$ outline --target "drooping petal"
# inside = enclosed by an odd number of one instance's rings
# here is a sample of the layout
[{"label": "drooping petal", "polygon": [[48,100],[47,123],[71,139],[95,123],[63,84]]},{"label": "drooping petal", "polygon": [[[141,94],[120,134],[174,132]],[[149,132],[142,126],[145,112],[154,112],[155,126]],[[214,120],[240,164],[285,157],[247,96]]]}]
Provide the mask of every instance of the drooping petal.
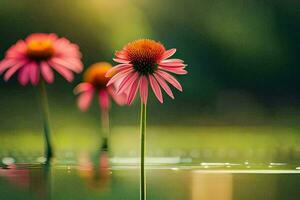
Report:
[{"label": "drooping petal", "polygon": [[99,96],[98,101],[99,99],[99,105],[101,109],[108,109],[110,105],[109,101],[109,97],[108,92],[104,89],[99,91]]},{"label": "drooping petal", "polygon": [[41,65],[41,74],[44,80],[48,83],[53,83],[54,79],[54,74],[52,70],[48,64],[47,62],[41,62],[40,67]]},{"label": "drooping petal", "polygon": [[155,95],[160,102],[163,103],[163,99],[161,90],[159,85],[153,76],[154,75],[149,75],[149,78],[150,84]]},{"label": "drooping petal", "polygon": [[165,51],[162,56],[160,60],[164,60],[170,57],[175,54],[176,50],[177,49],[173,48],[172,49]]},{"label": "drooping petal", "polygon": [[128,69],[127,69],[118,73],[111,78],[107,84],[107,86],[111,85],[112,84],[117,81],[117,80],[122,79],[130,73],[134,71],[134,70],[130,68]]},{"label": "drooping petal", "polygon": [[155,73],[153,74],[156,79],[160,85],[169,96],[173,99],[174,99],[174,96],[170,88],[163,78],[162,78],[157,74]]},{"label": "drooping petal", "polygon": [[123,93],[133,82],[137,79],[139,75],[138,72],[134,72],[129,74],[125,77],[124,77],[117,90],[116,93],[117,94]]},{"label": "drooping petal", "polygon": [[95,89],[94,88],[94,86],[90,83],[85,82],[78,84],[74,89],[73,91],[75,95],[76,94],[77,94],[91,90]]},{"label": "drooping petal", "polygon": [[121,72],[128,69],[132,68],[132,64],[121,64],[117,65],[114,67],[108,70],[105,76],[108,77],[110,77],[117,73]]},{"label": "drooping petal", "polygon": [[180,83],[171,75],[166,72],[161,70],[157,70],[156,73],[157,74],[161,76],[161,77],[172,85],[177,89],[180,91],[182,91],[182,87]]},{"label": "drooping petal", "polygon": [[122,105],[126,104],[127,97],[125,92],[120,94],[116,95],[116,91],[114,90],[116,90],[113,85],[109,86],[108,85],[107,90],[108,92],[113,99],[118,105]]},{"label": "drooping petal", "polygon": [[83,70],[82,69],[81,65],[75,64],[70,63],[65,60],[60,58],[55,57],[51,59],[51,62],[54,64],[59,65],[77,73],[79,73]]},{"label": "drooping petal", "polygon": [[21,68],[19,73],[18,74],[18,79],[21,85],[24,86],[28,83],[30,79],[29,70],[30,70],[29,66],[25,65],[27,66],[25,66],[22,68]]},{"label": "drooping petal", "polygon": [[159,65],[158,69],[170,72],[176,74],[178,74],[183,75],[188,73],[186,72],[188,71],[184,70],[184,67],[182,68],[165,67],[160,67]]},{"label": "drooping petal", "polygon": [[141,99],[144,104],[147,104],[148,94],[148,80],[146,76],[142,76],[140,79],[140,95]]},{"label": "drooping petal", "polygon": [[30,69],[28,70],[30,70],[29,75],[30,73],[30,78],[32,85],[37,85],[39,81],[39,67],[37,63],[35,62],[33,62],[29,64]]},{"label": "drooping petal", "polygon": [[72,81],[74,77],[72,72],[69,70],[65,68],[60,66],[53,63],[51,63],[49,62],[52,68],[53,68],[60,74],[68,81],[70,82]]},{"label": "drooping petal", "polygon": [[127,99],[127,104],[131,105],[136,96],[137,92],[139,87],[140,79],[137,79],[130,87],[129,93]]},{"label": "drooping petal", "polygon": [[13,66],[7,70],[4,76],[4,80],[6,81],[10,79],[13,74],[17,72],[20,68],[24,66],[26,63],[25,61],[18,63]]},{"label": "drooping petal", "polygon": [[4,72],[4,71],[17,63],[18,61],[14,59],[4,59],[4,60],[0,62],[0,73]]},{"label": "drooping petal", "polygon": [[93,96],[94,90],[90,90],[85,92],[84,92],[79,95],[78,99],[77,104],[80,110],[85,111],[87,110],[91,103]]}]

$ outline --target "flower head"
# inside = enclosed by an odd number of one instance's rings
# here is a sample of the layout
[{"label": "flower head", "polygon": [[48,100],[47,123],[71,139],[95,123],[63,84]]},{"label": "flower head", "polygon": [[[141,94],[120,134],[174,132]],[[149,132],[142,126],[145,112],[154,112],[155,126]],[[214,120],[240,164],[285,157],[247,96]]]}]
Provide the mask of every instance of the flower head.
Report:
[{"label": "flower head", "polygon": [[40,75],[47,83],[52,83],[54,80],[54,76],[53,69],[63,76],[68,81],[73,81],[73,72],[78,73],[82,71],[83,67],[81,60],[81,54],[77,45],[70,43],[70,41],[65,38],[59,38],[54,34],[36,33],[30,35],[24,40],[20,40],[8,49],[5,57],[0,63],[0,73],[4,73],[4,80],[7,81],[16,73],[18,73],[18,80],[21,85],[27,85],[30,81],[32,85],[37,85],[40,79]]},{"label": "flower head", "polygon": [[140,39],[127,44],[122,50],[115,53],[114,61],[119,63],[121,63],[109,70],[106,76],[113,76],[108,83],[108,86],[116,82],[120,82],[117,89],[117,93],[127,92],[127,103],[131,104],[135,98],[138,90],[140,91],[140,96],[143,103],[147,103],[148,93],[148,84],[149,82],[155,95],[160,102],[163,103],[161,88],[172,98],[175,98],[168,84],[169,83],[182,92],[182,88],[179,82],[171,75],[168,73],[181,74],[186,74],[185,65],[181,59],[167,59],[170,57],[177,51],[174,49],[166,50],[164,46],[160,43],[149,39]]},{"label": "flower head", "polygon": [[125,103],[125,93],[117,96],[115,94],[115,89],[117,85],[117,82],[107,88],[106,85],[111,78],[105,76],[108,70],[112,68],[112,64],[105,62],[100,62],[92,65],[86,70],[83,76],[85,81],[79,84],[78,84],[74,90],[74,94],[80,94],[77,102],[78,106],[82,111],[86,111],[89,107],[93,99],[94,93],[98,93],[98,99],[99,105],[101,109],[109,109],[109,95],[113,98],[117,104],[122,105]]}]

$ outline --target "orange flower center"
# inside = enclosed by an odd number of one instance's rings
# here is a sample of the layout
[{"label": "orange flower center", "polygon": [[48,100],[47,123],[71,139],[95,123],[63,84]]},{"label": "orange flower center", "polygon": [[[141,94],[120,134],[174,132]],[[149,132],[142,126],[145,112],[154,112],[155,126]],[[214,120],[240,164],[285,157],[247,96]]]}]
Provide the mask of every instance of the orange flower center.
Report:
[{"label": "orange flower center", "polygon": [[149,39],[140,39],[128,44],[125,48],[128,54],[128,56],[135,70],[141,74],[146,75],[151,74],[155,72],[157,68],[157,63],[165,51],[165,50],[164,46],[160,43]]},{"label": "orange flower center", "polygon": [[92,65],[85,71],[84,76],[84,81],[87,82],[91,83],[91,84],[100,89],[105,88],[107,83],[108,82],[110,78],[105,76],[106,72],[113,66],[109,63],[105,62],[100,62]]},{"label": "orange flower center", "polygon": [[52,41],[48,40],[31,40],[27,45],[27,54],[29,58],[36,60],[46,60],[52,57],[54,53],[54,50]]}]

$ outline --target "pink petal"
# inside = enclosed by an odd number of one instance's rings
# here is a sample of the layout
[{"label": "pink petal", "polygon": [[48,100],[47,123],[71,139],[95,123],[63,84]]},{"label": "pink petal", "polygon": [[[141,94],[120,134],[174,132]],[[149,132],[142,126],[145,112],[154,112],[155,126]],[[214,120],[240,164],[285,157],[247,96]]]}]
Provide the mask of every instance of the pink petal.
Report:
[{"label": "pink petal", "polygon": [[165,67],[163,67],[159,66],[158,69],[170,72],[176,74],[178,74],[183,75],[188,73],[186,72],[188,71],[184,70],[184,67],[182,68]]},{"label": "pink petal", "polygon": [[51,59],[51,62],[55,64],[59,65],[68,69],[77,73],[80,73],[82,71],[82,67],[77,65],[75,65],[71,63],[69,63],[65,60],[60,58],[55,57]]},{"label": "pink petal", "polygon": [[130,61],[122,59],[116,58],[113,59],[113,60],[118,63],[121,63],[126,64],[130,63]]},{"label": "pink petal", "polygon": [[127,60],[128,60],[128,57],[126,51],[122,50],[121,51],[117,51],[115,54],[116,57],[120,59]]},{"label": "pink petal", "polygon": [[180,59],[166,59],[168,60],[163,60],[158,64],[163,63],[183,63],[184,61]]},{"label": "pink petal", "polygon": [[118,73],[111,78],[107,84],[107,86],[111,85],[112,84],[120,79],[124,79],[122,78],[128,75],[128,74],[134,71],[134,70],[130,68],[128,69],[127,69]]},{"label": "pink petal", "polygon": [[18,60],[12,59],[4,59],[4,60],[0,62],[0,73],[4,72],[4,71],[14,65],[18,62]]},{"label": "pink petal", "polygon": [[173,99],[174,99],[174,96],[170,88],[163,78],[162,78],[158,75],[154,73],[154,76],[160,85],[169,96]]},{"label": "pink petal", "polygon": [[30,78],[29,73],[30,69],[29,66],[25,65],[27,66],[25,66],[22,68],[21,68],[19,73],[18,74],[18,79],[21,85],[25,86],[28,82]]},{"label": "pink petal", "polygon": [[99,93],[99,100],[98,98],[99,102],[99,105],[101,109],[108,109],[109,107],[109,96],[107,91],[105,90],[100,90]]},{"label": "pink petal", "polygon": [[126,101],[127,97],[125,93],[124,93],[117,95],[116,94],[114,87],[115,86],[110,86],[108,87],[107,88],[107,89],[110,95],[118,105],[122,105],[126,104]]},{"label": "pink petal", "polygon": [[132,64],[121,64],[117,65],[114,67],[108,70],[105,76],[108,77],[110,77],[117,73],[121,72],[127,69],[132,68]]},{"label": "pink petal", "polygon": [[161,77],[172,85],[177,89],[180,91],[182,91],[182,87],[180,83],[171,75],[166,72],[161,70],[157,70],[156,73],[157,74],[161,76]]},{"label": "pink petal", "polygon": [[187,65],[182,63],[172,62],[168,63],[160,63],[159,66],[170,67],[186,67]]},{"label": "pink petal", "polygon": [[127,99],[127,104],[131,105],[133,101],[134,100],[137,93],[139,87],[140,79],[138,79],[131,85]]},{"label": "pink petal", "polygon": [[160,60],[164,60],[170,57],[175,54],[176,50],[175,48],[168,50],[164,52]]},{"label": "pink petal", "polygon": [[36,62],[33,62],[28,65],[30,71],[29,72],[30,78],[32,85],[37,85],[39,81],[39,70],[38,66]]},{"label": "pink petal", "polygon": [[53,68],[60,74],[68,81],[70,82],[72,81],[74,77],[72,72],[69,70],[63,67],[62,67],[59,65],[49,62],[52,68]]},{"label": "pink petal", "polygon": [[123,93],[127,88],[128,90],[128,88],[138,77],[140,75],[136,72],[128,74],[126,77],[124,77],[117,90],[116,93],[117,94]]},{"label": "pink petal", "polygon": [[80,110],[82,111],[86,111],[90,105],[91,103],[94,91],[95,90],[90,90],[85,92],[84,92],[81,94],[80,95],[78,98],[77,104]]},{"label": "pink petal", "polygon": [[74,89],[74,93],[77,94],[88,91],[94,89],[94,86],[92,84],[85,82],[78,84]]},{"label": "pink petal", "polygon": [[52,70],[48,64],[47,62],[41,62],[41,73],[44,80],[48,83],[53,83],[54,79],[54,74]]},{"label": "pink petal", "polygon": [[160,102],[163,103],[163,99],[161,90],[159,85],[153,76],[154,75],[149,75],[150,84],[155,95]]},{"label": "pink petal", "polygon": [[18,70],[26,64],[26,62],[24,61],[19,63],[18,63],[7,70],[4,76],[4,80],[6,81],[10,79],[13,74],[17,72],[17,70]]},{"label": "pink petal", "polygon": [[148,80],[146,76],[142,76],[140,80],[140,96],[143,103],[147,104],[148,92]]}]

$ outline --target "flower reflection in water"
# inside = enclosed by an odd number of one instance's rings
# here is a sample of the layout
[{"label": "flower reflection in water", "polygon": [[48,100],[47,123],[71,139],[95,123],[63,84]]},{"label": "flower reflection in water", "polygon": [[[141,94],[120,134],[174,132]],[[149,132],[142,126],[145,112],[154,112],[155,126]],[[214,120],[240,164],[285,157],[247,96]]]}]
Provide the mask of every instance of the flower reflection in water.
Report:
[{"label": "flower reflection in water", "polygon": [[29,166],[26,164],[13,164],[9,165],[4,166],[6,167],[0,168],[0,179],[3,179],[8,181],[6,182],[15,187],[23,190],[33,194],[38,200],[51,200],[51,191],[50,166],[48,165],[39,165],[35,166],[31,165]]},{"label": "flower reflection in water", "polygon": [[111,176],[111,172],[109,166],[109,156],[107,151],[102,150],[97,152],[94,159],[93,160],[92,155],[86,152],[81,153],[79,159],[79,164],[78,168],[79,176],[85,180],[88,187],[95,190],[101,190],[99,191],[107,190],[109,187]]}]

